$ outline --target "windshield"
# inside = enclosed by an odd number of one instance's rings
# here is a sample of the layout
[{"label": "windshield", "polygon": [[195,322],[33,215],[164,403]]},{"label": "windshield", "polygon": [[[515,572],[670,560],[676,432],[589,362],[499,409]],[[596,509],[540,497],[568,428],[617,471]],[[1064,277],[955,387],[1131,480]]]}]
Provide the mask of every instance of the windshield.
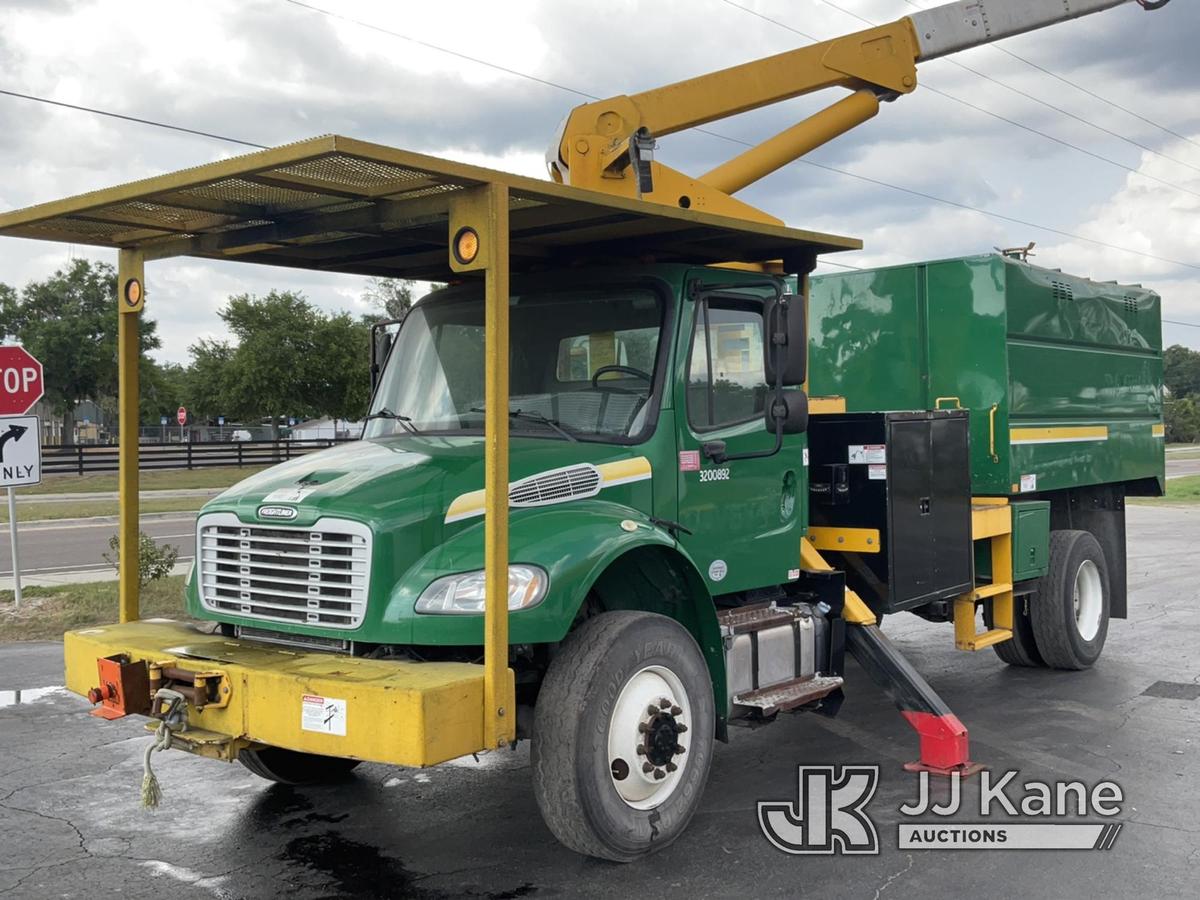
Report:
[{"label": "windshield", "polygon": [[[654,424],[649,418],[657,405],[654,388],[665,309],[662,298],[653,289],[636,287],[514,296],[510,298],[510,432],[515,436],[534,436],[551,439],[632,442]],[[482,297],[436,299],[416,306],[404,321],[375,395],[364,436],[370,438],[411,431],[441,433],[482,431],[485,387],[484,356],[484,302]]]}]

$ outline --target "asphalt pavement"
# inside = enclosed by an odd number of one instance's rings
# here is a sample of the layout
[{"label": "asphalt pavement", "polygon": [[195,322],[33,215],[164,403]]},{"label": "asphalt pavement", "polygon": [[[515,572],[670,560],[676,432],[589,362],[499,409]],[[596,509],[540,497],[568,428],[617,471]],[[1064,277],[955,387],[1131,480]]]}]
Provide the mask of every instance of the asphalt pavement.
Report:
[{"label": "asphalt pavement", "polygon": [[[109,541],[117,532],[117,523],[113,517],[18,524],[18,535],[22,577],[28,584],[66,582],[83,576],[92,581],[116,577],[115,572],[104,560],[103,555],[110,552]],[[141,530],[154,538],[159,545],[169,544],[178,550],[177,564],[190,564],[194,556],[195,513],[142,516]],[[0,581],[13,573],[8,537],[8,525],[0,528]]]},{"label": "asphalt pavement", "polygon": [[[1194,549],[1200,509],[1129,509],[1131,620],[1112,623],[1104,657],[1092,671],[1074,672],[1007,668],[989,651],[971,655],[954,650],[951,629],[902,615],[888,618],[884,629],[970,728],[973,757],[996,773],[1019,768],[1016,785],[1035,780],[1117,781],[1124,793],[1118,838],[1109,851],[898,850],[899,807],[916,797],[916,779],[900,766],[917,755],[915,737],[885,697],[851,665],[845,706],[834,720],[803,712],[756,730],[734,729],[730,745],[719,745],[700,810],[682,839],[658,855],[624,866],[582,858],[555,843],[532,801],[527,746],[421,771],[365,764],[343,785],[301,789],[268,785],[240,767],[169,752],[154,759],[165,800],[154,814],[138,808],[143,752],[150,739],[139,720],[105,721],[90,717],[87,702],[59,690],[59,645],[0,645],[0,743],[0,896],[9,897],[245,898],[410,897],[416,898],[621,897],[860,897],[876,900],[952,897],[1155,898],[1194,896],[1200,849],[1200,647],[1200,565]],[[879,788],[867,809],[880,834],[881,853],[861,856],[790,856],[769,845],[757,823],[758,801],[796,801],[798,765],[881,765]],[[963,784],[966,805],[979,805],[980,776]],[[982,821],[976,808],[960,815],[961,821]]]}]

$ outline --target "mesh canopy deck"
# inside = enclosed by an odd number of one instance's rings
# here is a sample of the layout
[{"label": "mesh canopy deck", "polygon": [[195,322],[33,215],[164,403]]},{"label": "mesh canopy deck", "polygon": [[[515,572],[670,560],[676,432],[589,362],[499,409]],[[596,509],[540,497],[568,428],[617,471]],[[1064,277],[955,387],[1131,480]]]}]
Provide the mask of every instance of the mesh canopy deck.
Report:
[{"label": "mesh canopy deck", "polygon": [[691,210],[669,208],[453,162],[338,136],[327,136],[238,157],[0,215],[0,235],[143,251],[147,260],[180,256],[225,259],[314,270],[444,281],[454,277],[447,264],[448,209],[454,193],[489,182],[507,185],[510,197],[511,270],[517,272],[592,262],[631,260],[701,264],[800,259],[809,254],[861,248],[856,239],[741,221]]}]

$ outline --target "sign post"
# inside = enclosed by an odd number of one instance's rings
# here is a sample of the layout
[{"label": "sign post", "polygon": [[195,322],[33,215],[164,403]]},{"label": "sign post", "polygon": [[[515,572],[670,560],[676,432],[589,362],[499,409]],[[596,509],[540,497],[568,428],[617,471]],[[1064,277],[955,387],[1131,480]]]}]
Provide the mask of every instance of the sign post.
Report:
[{"label": "sign post", "polygon": [[26,415],[42,397],[44,392],[43,370],[40,362],[19,345],[0,346],[0,486],[7,488],[7,498],[15,607],[19,608],[22,600],[20,575],[15,487],[41,483],[41,431],[39,417]]},{"label": "sign post", "polygon": [[180,426],[180,444],[184,443],[184,427],[187,422],[188,413],[185,407],[180,406],[177,411],[176,417],[178,425]]}]

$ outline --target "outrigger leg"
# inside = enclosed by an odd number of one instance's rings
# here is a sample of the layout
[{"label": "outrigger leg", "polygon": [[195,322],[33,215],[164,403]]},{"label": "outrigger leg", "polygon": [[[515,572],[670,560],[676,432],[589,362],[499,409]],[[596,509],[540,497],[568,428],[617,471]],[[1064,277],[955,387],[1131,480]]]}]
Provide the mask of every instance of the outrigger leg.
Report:
[{"label": "outrigger leg", "polygon": [[847,648],[876,684],[884,690],[896,705],[907,722],[917,731],[920,741],[920,760],[905,764],[905,769],[912,772],[926,772],[947,776],[957,774],[966,778],[984,767],[969,760],[969,741],[967,729],[923,677],[887,638],[876,624],[850,624],[846,630]]}]

